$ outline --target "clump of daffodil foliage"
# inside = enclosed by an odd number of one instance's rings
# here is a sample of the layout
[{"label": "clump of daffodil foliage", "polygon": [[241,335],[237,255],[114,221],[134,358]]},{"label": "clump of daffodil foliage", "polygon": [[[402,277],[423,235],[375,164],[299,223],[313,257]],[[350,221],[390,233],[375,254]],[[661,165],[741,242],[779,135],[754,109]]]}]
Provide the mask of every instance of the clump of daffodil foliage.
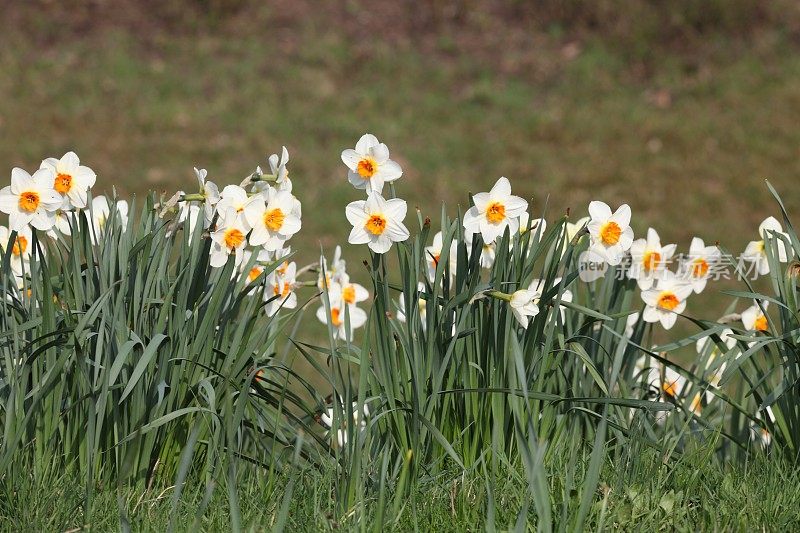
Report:
[{"label": "clump of daffodil foliage", "polygon": [[[501,176],[488,191],[472,195],[464,209],[442,211],[436,222],[418,212],[412,217],[401,194],[403,170],[377,138],[367,133],[341,155],[349,183],[363,196],[342,207],[352,229],[346,241],[366,258],[368,287],[352,281],[340,249],[309,264],[298,264],[289,242],[302,228],[302,178],[289,179],[287,149],[235,184],[219,185],[197,168],[195,190],[133,202],[92,194],[99,177],[72,152],[44,160],[33,174],[16,167],[0,194],[2,266],[0,323],[0,475],[4,479],[68,472],[85,480],[84,506],[91,507],[98,484],[144,488],[168,483],[173,508],[177,510],[187,487],[205,486],[204,506],[224,492],[233,529],[242,527],[239,510],[240,481],[255,475],[286,495],[275,522],[284,525],[291,508],[295,472],[332,472],[334,516],[354,526],[368,517],[357,510],[368,501],[378,501],[376,520],[400,511],[415,486],[479,473],[499,491],[498,472],[512,470],[527,493],[518,521],[549,530],[554,524],[554,449],[575,448],[571,461],[587,459],[579,486],[571,477],[558,485],[580,493],[580,504],[560,516],[579,529],[599,499],[603,463],[640,448],[676,460],[703,445],[722,463],[778,453],[795,461],[800,451],[800,326],[797,315],[798,237],[775,190],[781,218],[767,217],[743,252],[735,257],[705,234],[686,245],[664,244],[653,227],[637,238],[631,207],[591,201],[583,218],[534,216],[531,202],[513,194],[510,180]],[[724,290],[731,301],[724,317],[688,316],[686,304],[730,277],[739,279],[741,290]],[[672,336],[679,321],[688,335]]]}]

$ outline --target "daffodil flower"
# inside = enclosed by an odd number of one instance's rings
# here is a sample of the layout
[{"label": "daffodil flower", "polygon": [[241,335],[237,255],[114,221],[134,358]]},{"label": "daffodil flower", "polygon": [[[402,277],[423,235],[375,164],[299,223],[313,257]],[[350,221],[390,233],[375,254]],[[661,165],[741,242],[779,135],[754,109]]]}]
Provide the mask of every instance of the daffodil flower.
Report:
[{"label": "daffodil flower", "polygon": [[287,166],[289,159],[289,155],[286,147],[282,147],[282,150],[280,158],[275,154],[269,155],[268,162],[272,173],[275,177],[276,188],[281,191],[284,190],[291,192],[292,190],[292,183],[288,176]]},{"label": "daffodil flower", "polygon": [[21,276],[25,273],[29,273],[29,262],[32,252],[33,243],[31,230],[29,226],[25,226],[19,230],[13,242],[11,242],[11,231],[4,226],[0,226],[0,249],[2,252],[2,256],[4,256],[9,245],[11,247],[10,262],[10,266],[13,273],[17,276]]},{"label": "daffodil flower", "polygon": [[679,278],[671,271],[665,271],[654,287],[641,292],[642,299],[646,305],[642,315],[643,320],[650,323],[660,322],[664,329],[670,329],[676,321],[677,315],[685,310],[686,300],[692,292],[692,286]]},{"label": "daffodil flower", "polygon": [[[435,272],[443,254],[443,238],[441,230],[435,234],[433,240],[432,245],[425,248],[425,257],[427,269],[427,273],[430,280],[433,281],[435,277]],[[453,239],[450,243],[449,250],[446,258],[450,277],[456,275],[457,259],[457,242]]]},{"label": "daffodil flower", "polygon": [[268,275],[266,282],[266,289],[264,293],[264,298],[266,302],[266,312],[268,316],[274,316],[281,308],[292,309],[296,308],[297,304],[297,296],[295,292],[296,284],[296,262],[289,262],[282,271],[275,270]]},{"label": "daffodil flower", "polygon": [[[427,304],[427,300],[418,296],[417,300],[417,308],[422,330],[425,331],[427,323],[426,318]],[[407,323],[407,311],[405,301],[405,296],[403,292],[401,292],[398,301],[398,308],[396,317],[399,322],[403,323]],[[417,296],[425,292],[425,283],[419,282],[417,286]]]},{"label": "daffodil flower", "polygon": [[616,265],[620,263],[625,254],[630,248],[633,242],[634,234],[630,227],[631,211],[627,204],[623,204],[613,213],[608,205],[600,201],[592,201],[589,205],[590,220],[587,226],[590,234],[592,243],[591,247],[611,265]]},{"label": "daffodil flower", "polygon": [[346,206],[346,217],[353,226],[347,242],[351,244],[366,244],[373,252],[381,254],[386,252],[390,249],[393,242],[401,242],[407,240],[409,236],[409,231],[403,224],[407,209],[406,201],[399,199],[393,199],[385,200],[379,193],[371,192],[366,200],[352,202]]},{"label": "daffodil flower", "polygon": [[[330,305],[329,311],[324,304],[318,309],[316,314],[321,323],[332,326],[335,339],[344,339],[350,341],[353,337],[353,331],[366,323],[367,317],[366,312],[354,305],[345,304],[339,297],[332,295],[329,297]],[[346,314],[349,315],[349,329],[347,326]]]},{"label": "daffodil flower", "polygon": [[519,219],[528,207],[528,202],[520,197],[511,195],[511,187],[507,178],[501,176],[489,192],[479,193],[473,196],[473,206],[465,213],[463,223],[466,233],[471,234],[480,233],[485,243],[493,242],[497,237],[502,235],[506,228],[510,228],[512,234],[519,230]]},{"label": "daffodil flower", "polygon": [[243,217],[239,216],[235,208],[230,207],[225,213],[221,222],[219,222],[215,231],[211,233],[212,244],[210,252],[210,265],[216,268],[224,266],[227,262],[230,255],[234,256],[235,265],[237,266],[242,263],[244,249],[247,244],[247,232],[249,231],[245,224]]},{"label": "daffodil flower", "polygon": [[537,303],[539,296],[536,291],[527,289],[522,289],[514,292],[511,296],[509,301],[509,305],[513,316],[524,329],[527,329],[529,322],[529,318],[535,316],[540,312]]},{"label": "daffodil flower", "polygon": [[294,204],[292,194],[287,191],[279,191],[270,186],[266,191],[262,192],[259,197],[263,200],[252,203],[245,212],[247,223],[254,229],[249,239],[252,246],[261,246],[270,251],[278,250],[284,247],[285,242],[301,229],[301,220],[293,211]]},{"label": "daffodil flower", "polygon": [[64,199],[64,208],[84,208],[87,204],[88,191],[96,183],[96,174],[91,168],[81,165],[78,156],[71,150],[59,159],[53,158],[48,158],[42,161],[40,168],[50,170],[54,176],[53,187]]},{"label": "daffodil flower", "polygon": [[711,266],[720,260],[721,252],[717,246],[705,246],[703,240],[695,236],[691,242],[688,256],[683,261],[681,265],[681,270],[692,286],[694,292],[698,294],[702,292],[705,288],[708,280],[712,273]]},{"label": "daffodil flower", "polygon": [[[736,339],[732,337],[733,332],[730,328],[725,328],[718,334],[725,347],[724,353],[710,336],[698,339],[696,343],[696,350],[699,356],[706,357],[705,370],[710,373],[703,378],[714,388],[717,388],[727,365],[725,362],[719,362],[722,355],[726,354],[734,349],[737,343]],[[706,391],[706,403],[708,403],[713,399],[714,395],[712,391]]]},{"label": "daffodil flower", "polygon": [[[92,241],[95,244],[99,243],[100,239],[104,233],[105,226],[111,213],[111,209],[108,200],[105,196],[101,195],[92,199],[90,212],[91,214],[93,228]],[[118,200],[115,205],[115,211],[120,223],[121,231],[125,231],[127,226],[129,209],[127,201],[123,200]]]},{"label": "daffodil flower", "polygon": [[220,199],[216,207],[219,214],[226,213],[229,209],[233,209],[242,219],[243,225],[249,230],[262,212],[263,197],[259,195],[251,197],[248,195],[244,188],[236,185],[226,185],[220,194]]},{"label": "daffodil flower", "polygon": [[760,224],[759,229],[760,240],[749,242],[745,250],[742,255],[743,259],[753,262],[758,274],[763,276],[769,274],[770,269],[766,251],[767,240],[774,246],[773,250],[777,251],[777,257],[780,262],[784,262],[788,261],[788,254],[786,244],[782,238],[788,239],[788,234],[784,232],[779,221],[773,217],[771,215]]},{"label": "daffodil flower", "polygon": [[750,331],[765,332],[769,330],[769,323],[768,319],[762,310],[762,306],[765,312],[770,302],[765,300],[761,302],[761,307],[756,303],[742,312],[741,317],[742,322],[745,328]]},{"label": "daffodil flower", "polygon": [[21,168],[13,168],[11,176],[11,185],[0,190],[0,211],[9,215],[9,226],[12,231],[18,231],[29,224],[35,228],[44,231],[48,230],[55,224],[55,211],[63,205],[63,198],[53,187],[54,176],[52,169],[42,168],[36,171],[33,176]]},{"label": "daffodil flower", "polygon": [[769,405],[766,409],[766,417],[764,417],[764,411],[759,411],[755,416],[757,420],[761,421],[761,424],[751,423],[750,430],[750,438],[757,443],[762,450],[764,450],[769,447],[772,441],[772,435],[765,423],[765,418],[768,419],[771,424],[775,424],[775,417],[772,409]]},{"label": "daffodil flower", "polygon": [[200,191],[203,196],[204,214],[206,222],[205,227],[209,226],[215,213],[215,206],[217,205],[221,198],[219,190],[216,184],[209,180],[207,180],[207,169],[199,169],[195,167],[194,170],[197,178]]},{"label": "daffodil flower", "polygon": [[660,238],[655,229],[649,227],[646,239],[638,239],[633,242],[630,248],[632,262],[628,271],[628,278],[636,280],[640,290],[650,289],[666,270],[666,266],[671,260],[676,248],[676,244],[661,245]]},{"label": "daffodil flower", "polygon": [[357,189],[365,189],[367,193],[382,193],[384,183],[394,181],[402,176],[402,170],[399,164],[389,159],[389,148],[384,144],[379,142],[373,134],[364,134],[357,143],[355,149],[347,149],[342,152],[341,159],[348,168],[348,181]]}]

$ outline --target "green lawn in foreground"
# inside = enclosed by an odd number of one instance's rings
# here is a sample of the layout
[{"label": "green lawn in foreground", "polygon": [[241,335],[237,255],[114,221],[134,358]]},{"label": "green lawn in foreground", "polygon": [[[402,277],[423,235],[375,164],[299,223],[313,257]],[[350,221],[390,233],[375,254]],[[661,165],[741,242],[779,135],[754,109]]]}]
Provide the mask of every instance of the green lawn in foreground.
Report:
[{"label": "green lawn in foreground", "polygon": [[[782,461],[758,457],[746,465],[722,470],[705,448],[684,456],[681,463],[646,451],[605,463],[599,493],[586,525],[588,530],[659,531],[738,530],[792,531],[800,527],[800,487],[797,476]],[[535,526],[535,513],[524,488],[524,473],[520,470],[498,472],[496,478],[470,472],[463,477],[451,472],[421,484],[395,513],[390,498],[382,522],[376,516],[378,503],[373,498],[360,503],[348,515],[348,520],[336,522],[332,498],[335,483],[330,472],[307,472],[273,476],[271,484],[259,478],[245,476],[239,485],[242,525],[249,531],[270,531],[284,518],[286,531],[485,531],[492,520],[499,531],[514,529],[519,511],[529,504],[531,527]],[[39,531],[71,530],[112,531],[127,523],[133,531],[165,531],[171,518],[172,487],[153,487],[148,490],[98,487],[89,517],[83,512],[84,484],[64,473],[55,476],[46,488],[24,479],[5,480],[0,495],[0,530]],[[225,531],[230,528],[229,507],[222,488],[205,513],[199,511],[204,489],[193,484],[184,489],[184,502],[176,518],[177,530]],[[580,485],[588,461],[574,465],[567,464],[565,449],[552,449],[549,455],[552,468],[574,473],[577,489],[565,493],[563,476],[549,476],[554,525],[569,526],[558,519],[566,508],[572,517],[580,504]],[[291,504],[283,510],[284,497],[291,497]]]}]

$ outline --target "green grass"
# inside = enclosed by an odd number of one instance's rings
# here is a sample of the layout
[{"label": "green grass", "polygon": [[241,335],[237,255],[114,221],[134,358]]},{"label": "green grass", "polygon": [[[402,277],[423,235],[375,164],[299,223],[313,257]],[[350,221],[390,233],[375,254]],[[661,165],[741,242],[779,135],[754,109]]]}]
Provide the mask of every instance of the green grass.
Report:
[{"label": "green grass", "polygon": [[[664,462],[654,452],[607,462],[603,465],[602,480],[586,524],[592,530],[610,529],[627,531],[746,530],[788,531],[799,528],[800,487],[798,474],[777,458],[755,458],[746,465],[720,467],[705,461],[709,451],[700,449],[680,462]],[[419,483],[396,514],[391,513],[380,523],[375,514],[376,501],[371,498],[350,509],[345,518],[338,518],[330,496],[335,489],[334,472],[307,471],[295,478],[294,493],[303,496],[292,499],[285,522],[288,531],[413,530],[457,531],[514,530],[520,511],[532,525],[537,521],[532,507],[527,515],[523,510],[529,504],[521,478],[525,475],[520,467],[500,471],[491,494],[482,475],[454,471]],[[190,530],[195,523],[203,529],[220,531],[229,529],[229,506],[223,497],[203,511],[200,506],[204,490],[196,482],[186,487],[185,502],[173,513],[170,502],[172,486],[157,486],[146,489],[99,487],[90,514],[83,508],[82,481],[69,472],[41,481],[18,477],[13,486],[4,481],[0,495],[0,529],[9,531],[62,530],[116,531],[121,523],[128,523],[133,531],[164,531],[175,516],[180,530]],[[292,478],[291,473],[282,473],[270,485],[260,475],[245,476],[239,484],[242,523],[248,530],[271,531],[279,520],[284,492],[275,488],[284,487]],[[554,495],[552,512],[557,526],[568,526],[559,518],[565,506],[573,511],[579,504],[577,494],[563,491],[563,473],[573,467],[578,481],[582,478],[588,458],[574,466],[566,462],[567,451],[560,448],[550,451],[553,472],[547,482]]]}]

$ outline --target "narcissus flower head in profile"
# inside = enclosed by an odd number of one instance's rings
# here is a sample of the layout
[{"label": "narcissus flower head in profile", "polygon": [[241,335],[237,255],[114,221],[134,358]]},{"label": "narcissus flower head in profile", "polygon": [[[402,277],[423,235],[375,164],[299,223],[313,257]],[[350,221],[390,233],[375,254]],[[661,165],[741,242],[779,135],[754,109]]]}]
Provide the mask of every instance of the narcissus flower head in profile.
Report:
[{"label": "narcissus flower head in profile", "polygon": [[208,174],[206,169],[199,169],[195,167],[194,169],[198,182],[200,192],[203,196],[204,214],[206,222],[205,227],[209,226],[215,213],[215,207],[221,198],[219,190],[216,184],[206,178]]},{"label": "narcissus flower head in profile", "polygon": [[286,190],[290,192],[292,191],[292,183],[288,176],[288,172],[287,165],[289,160],[289,156],[287,148],[283,146],[280,158],[277,154],[269,155],[268,162],[271,172],[275,177],[276,188],[279,190]]},{"label": "narcissus flower head in profile", "polygon": [[295,292],[296,284],[296,262],[290,262],[282,272],[274,271],[269,274],[266,281],[266,289],[264,293],[264,298],[267,302],[266,309],[267,316],[272,316],[278,312],[281,308],[294,309],[297,305],[297,297]]},{"label": "narcissus flower head in profile", "polygon": [[265,250],[274,251],[282,249],[287,240],[293,236],[301,227],[301,219],[294,213],[294,198],[289,191],[279,191],[273,187],[269,187],[253,200],[260,198],[260,200],[254,202],[245,212],[248,225],[254,229],[249,239],[252,246],[264,246]]},{"label": "narcissus flower head in profile", "polygon": [[509,302],[510,308],[514,317],[523,328],[527,329],[530,317],[535,317],[539,312],[539,308],[537,302],[540,296],[535,290],[525,289],[521,289],[516,291],[512,294]]},{"label": "narcissus flower head in profile", "polygon": [[620,263],[625,254],[630,248],[633,242],[634,234],[630,227],[631,211],[627,204],[623,204],[613,213],[606,203],[599,201],[592,201],[589,205],[590,219],[587,227],[591,237],[591,248],[599,254],[603,256],[610,265],[616,265]]},{"label": "narcissus flower head in profile", "polygon": [[[97,244],[104,233],[107,222],[112,213],[111,207],[106,196],[100,195],[92,199],[90,210],[92,221],[93,230],[92,239],[93,243]],[[118,200],[114,205],[115,214],[119,221],[121,229],[124,233],[126,229],[128,221],[129,207],[127,201],[123,200]]]},{"label": "narcissus flower head in profile", "polygon": [[446,253],[447,268],[451,277],[456,274],[457,258],[457,241],[454,239],[450,241],[449,250],[443,250],[443,236],[441,230],[434,235],[432,245],[425,248],[425,257],[427,268],[428,278],[433,281],[435,277],[436,270],[442,258]]},{"label": "narcissus flower head in profile", "polygon": [[665,271],[654,287],[641,292],[642,299],[646,305],[642,315],[643,320],[650,323],[659,322],[665,329],[669,329],[675,324],[678,314],[684,311],[686,306],[686,300],[692,292],[692,287],[684,280],[678,277],[672,271]]},{"label": "narcissus flower head in profile", "polygon": [[642,290],[650,289],[666,270],[667,265],[671,260],[676,248],[676,244],[662,246],[659,236],[655,229],[649,227],[646,239],[638,239],[633,242],[630,248],[631,258],[631,263],[628,273],[628,278],[637,280],[638,287]]},{"label": "narcissus flower head in profile", "polygon": [[527,210],[528,202],[520,197],[511,195],[511,188],[509,180],[501,176],[489,192],[478,193],[473,196],[473,206],[465,213],[463,223],[466,233],[471,234],[481,233],[484,243],[491,243],[498,237],[502,235],[506,228],[510,228],[512,234],[519,230],[519,219]]},{"label": "narcissus flower head in profile", "polygon": [[[367,317],[366,312],[355,305],[346,304],[335,294],[331,294],[329,298],[330,309],[324,304],[318,308],[316,315],[322,324],[327,324],[333,328],[334,339],[342,339],[350,341],[353,337],[353,331],[366,323]],[[348,329],[348,317],[350,326]]]},{"label": "narcissus flower head in profile", "polygon": [[400,199],[393,199],[385,200],[379,193],[371,192],[366,200],[354,201],[346,206],[346,218],[354,226],[347,241],[351,244],[367,244],[372,251],[381,254],[386,252],[390,249],[393,242],[401,242],[407,240],[409,236],[409,230],[402,224],[407,212],[407,205],[405,201]]},{"label": "narcissus flower head in profile", "polygon": [[0,226],[0,254],[5,255],[8,245],[11,249],[10,260],[10,266],[12,271],[16,276],[20,276],[29,271],[29,262],[32,252],[33,242],[31,230],[29,226],[25,226],[19,230],[13,242],[11,242],[11,231],[4,226]]},{"label": "narcissus flower head in profile", "polygon": [[54,176],[53,171],[48,168],[41,168],[35,172],[33,176],[21,168],[13,168],[11,176],[11,185],[0,190],[0,211],[9,215],[9,227],[11,231],[18,231],[29,224],[35,228],[44,231],[48,230],[55,224],[55,212],[63,205],[63,197],[53,188]]},{"label": "narcissus flower head in profile", "polygon": [[765,332],[769,330],[769,322],[767,317],[764,313],[768,307],[770,301],[763,300],[760,307],[757,301],[750,307],[741,313],[741,319],[745,329],[752,331]]},{"label": "narcissus flower head in profile", "polygon": [[210,265],[216,268],[224,266],[227,262],[230,255],[234,256],[234,261],[236,266],[240,265],[243,258],[244,250],[247,244],[247,235],[248,229],[245,225],[244,219],[237,213],[236,209],[231,207],[225,212],[221,221],[218,221],[216,230],[211,233],[211,237],[212,243],[210,253]]},{"label": "narcissus flower head in profile", "polygon": [[389,148],[384,144],[379,142],[373,134],[365,134],[359,140],[354,149],[347,149],[342,152],[341,159],[348,168],[348,181],[357,189],[365,189],[368,194],[372,192],[381,193],[385,182],[394,181],[402,176],[402,170],[399,164],[389,158]]},{"label": "narcissus flower head in profile", "polygon": [[788,239],[788,234],[783,229],[779,221],[771,216],[761,223],[759,227],[759,234],[762,240],[754,241],[750,241],[742,255],[743,259],[753,262],[755,268],[759,275],[764,275],[769,274],[770,270],[766,247],[770,243],[772,251],[780,262],[784,262],[788,261],[788,255],[787,246],[783,239]]},{"label": "narcissus flower head in profile", "polygon": [[721,256],[721,252],[717,246],[705,246],[704,242],[701,238],[694,237],[691,242],[688,256],[683,261],[681,265],[681,271],[683,276],[692,286],[694,292],[698,294],[702,292],[705,288],[708,280],[713,274],[712,267],[719,262]]},{"label": "narcissus flower head in profile", "polygon": [[41,162],[40,168],[51,170],[54,176],[53,188],[63,197],[65,209],[86,207],[88,190],[96,183],[96,174],[91,168],[81,165],[78,156],[70,150],[59,159],[49,157]]}]

